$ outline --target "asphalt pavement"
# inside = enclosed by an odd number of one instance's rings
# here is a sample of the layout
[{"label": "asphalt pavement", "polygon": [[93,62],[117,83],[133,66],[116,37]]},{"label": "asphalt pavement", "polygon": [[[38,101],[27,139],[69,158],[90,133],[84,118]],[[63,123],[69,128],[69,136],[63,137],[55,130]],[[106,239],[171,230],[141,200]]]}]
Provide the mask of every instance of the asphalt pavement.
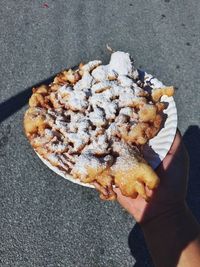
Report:
[{"label": "asphalt pavement", "polygon": [[190,179],[187,200],[194,214],[200,221],[200,182],[199,178],[200,160],[200,76],[199,72],[200,60],[200,0],[194,0],[122,0],[103,1],[93,0],[48,0],[44,1],[18,0],[1,0],[0,15],[0,176],[0,267],[11,267],[79,267],[149,267],[153,266],[147,251],[142,234],[132,217],[115,202],[102,202],[95,190],[74,184],[55,174],[44,165],[33,151],[24,135],[22,123],[23,116],[32,87],[42,82],[48,82],[53,76],[64,68],[77,65],[81,61],[87,62],[92,59],[102,59],[104,63],[108,62],[109,54],[106,49],[107,43],[115,50],[121,50],[131,53],[137,67],[151,73],[168,85],[173,85],[177,88],[175,98],[178,110],[179,126],[191,159]]}]

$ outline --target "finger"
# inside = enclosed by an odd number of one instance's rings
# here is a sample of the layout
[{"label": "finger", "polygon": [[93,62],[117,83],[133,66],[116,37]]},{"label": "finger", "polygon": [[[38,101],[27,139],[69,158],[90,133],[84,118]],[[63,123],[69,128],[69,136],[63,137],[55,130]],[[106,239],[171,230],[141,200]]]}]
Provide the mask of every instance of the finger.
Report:
[{"label": "finger", "polygon": [[[121,190],[119,189],[121,188],[115,188],[117,187],[113,188],[113,191],[117,194],[117,198],[121,198],[119,199],[124,198],[131,198],[124,195],[123,194]],[[138,194],[136,191],[132,191],[131,199],[132,198],[136,198]]]},{"label": "finger", "polygon": [[132,198],[124,196],[121,191],[120,188],[113,188],[113,190],[117,195],[117,199],[120,200],[126,200],[124,199],[129,200],[127,199],[133,200],[133,198],[136,198],[138,194],[136,191],[135,194],[132,195]]},{"label": "finger", "polygon": [[98,183],[99,182],[94,181],[93,184],[98,191],[103,195],[106,197],[108,196],[108,192],[107,191],[103,186]]},{"label": "finger", "polygon": [[140,195],[145,199],[149,198],[147,197],[145,189],[144,184],[139,181],[136,181],[135,184],[135,189],[139,195]]},{"label": "finger", "polygon": [[139,195],[135,199],[128,197],[123,196],[119,188],[115,188],[114,190],[117,195],[117,200],[122,206],[124,208],[137,220],[135,221],[140,221],[143,215],[144,211],[148,204],[145,200],[144,198]]},{"label": "finger", "polygon": [[153,194],[153,189],[152,191],[149,187],[148,189],[148,186],[145,186],[146,196],[147,194],[148,198],[152,198]]},{"label": "finger", "polygon": [[114,192],[115,192],[117,196],[117,200],[125,209],[129,211],[134,204],[134,199],[129,197],[125,197],[127,196],[122,195],[121,190],[118,188],[114,188]]},{"label": "finger", "polygon": [[118,196],[122,195],[121,192],[121,191],[118,187],[114,187],[113,190],[117,195]]},{"label": "finger", "polygon": [[150,188],[148,189],[153,189],[157,187],[159,183],[159,179],[155,172],[154,171],[150,166],[146,164],[141,164],[140,162],[140,168],[138,169],[136,178],[137,180],[142,182]]}]

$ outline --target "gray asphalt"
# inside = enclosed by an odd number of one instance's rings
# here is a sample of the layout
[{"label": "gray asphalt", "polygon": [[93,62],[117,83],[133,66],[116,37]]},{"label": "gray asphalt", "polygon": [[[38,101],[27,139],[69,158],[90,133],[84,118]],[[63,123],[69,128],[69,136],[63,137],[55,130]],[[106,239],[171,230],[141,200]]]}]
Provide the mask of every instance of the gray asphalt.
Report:
[{"label": "gray asphalt", "polygon": [[152,263],[145,246],[141,231],[134,221],[117,203],[100,201],[97,193],[93,190],[73,184],[56,175],[45,166],[34,153],[23,134],[22,121],[31,87],[50,77],[64,68],[75,65],[82,61],[99,58],[107,63],[109,56],[106,50],[107,43],[116,50],[123,50],[131,53],[135,59],[137,66],[155,75],[166,84],[175,85],[178,89],[175,96],[179,117],[179,127],[182,133],[191,158],[190,180],[187,200],[194,214],[200,221],[200,183],[199,179],[200,163],[200,132],[199,128],[200,118],[200,77],[199,73],[200,57],[200,4],[199,0],[142,0],[106,1],[88,0],[84,1],[56,0],[39,1],[23,0],[1,0],[0,13],[0,116],[2,123],[0,129],[0,266],[26,267],[54,267],[61,266],[72,267],[76,266],[97,267],[118,267],[122,266],[151,267]]}]

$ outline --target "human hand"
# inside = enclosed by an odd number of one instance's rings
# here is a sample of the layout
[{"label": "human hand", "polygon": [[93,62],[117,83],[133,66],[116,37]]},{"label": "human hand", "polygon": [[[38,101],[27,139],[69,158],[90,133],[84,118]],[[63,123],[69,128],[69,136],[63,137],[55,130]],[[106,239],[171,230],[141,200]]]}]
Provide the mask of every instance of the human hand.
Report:
[{"label": "human hand", "polygon": [[175,138],[171,147],[167,155],[159,166],[156,170],[156,172],[160,178],[160,183],[158,188],[153,191],[146,188],[147,193],[150,198],[149,202],[146,202],[140,195],[135,199],[130,198],[123,196],[118,188],[114,189],[117,194],[117,199],[120,204],[134,217],[136,221],[140,223],[144,223],[165,213],[172,211],[178,211],[185,203],[185,199],[187,188],[187,182],[189,165],[189,161],[187,152],[183,143],[181,135],[179,131],[177,131]]}]

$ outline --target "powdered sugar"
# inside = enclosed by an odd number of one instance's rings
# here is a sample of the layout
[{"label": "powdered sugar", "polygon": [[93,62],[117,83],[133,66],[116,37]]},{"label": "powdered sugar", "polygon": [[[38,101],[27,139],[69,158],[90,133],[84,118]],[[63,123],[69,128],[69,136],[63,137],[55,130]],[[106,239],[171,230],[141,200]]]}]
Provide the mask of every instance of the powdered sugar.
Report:
[{"label": "powdered sugar", "polygon": [[72,91],[66,99],[64,97],[64,101],[61,102],[65,105],[65,107],[70,109],[74,111],[83,111],[88,107],[88,103],[86,95],[86,93],[82,91],[78,92],[79,91]]},{"label": "powdered sugar", "polygon": [[74,90],[79,90],[86,89],[91,87],[93,81],[93,77],[91,76],[89,72],[84,72],[84,75],[83,73],[82,79],[79,80],[74,86]]},{"label": "powdered sugar", "polygon": [[61,168],[83,181],[88,178],[89,173],[89,169],[97,172],[108,167],[114,159],[111,155],[111,151],[122,155],[124,151],[131,150],[125,143],[122,142],[119,136],[123,127],[129,127],[138,123],[138,115],[134,108],[139,101],[144,101],[141,96],[144,94],[143,86],[151,84],[152,88],[161,86],[158,80],[147,74],[141,87],[138,84],[138,71],[134,68],[133,63],[128,53],[119,51],[112,54],[108,65],[102,65],[100,60],[91,61],[80,67],[79,71],[82,78],[72,85],[63,85],[56,91],[51,93],[50,96],[54,109],[47,109],[46,119],[49,129],[45,129],[43,142],[49,154],[45,156],[53,165]]},{"label": "powdered sugar", "polygon": [[92,123],[95,126],[100,127],[105,125],[106,123],[105,114],[103,110],[97,107],[94,107],[94,111],[90,112],[89,115],[89,119]]},{"label": "powdered sugar", "polygon": [[58,96],[60,96],[60,99],[64,97],[69,95],[69,93],[71,93],[73,89],[72,88],[71,86],[65,85],[61,87],[58,89]]},{"label": "powdered sugar", "polygon": [[59,142],[54,141],[56,142],[51,142],[53,141],[49,142],[46,146],[46,148],[52,152],[59,153],[57,154],[62,153],[68,149],[68,145],[63,143],[64,142],[57,141]]},{"label": "powdered sugar", "polygon": [[150,86],[154,89],[155,88],[160,88],[164,87],[163,83],[153,76],[151,74],[145,73],[144,80],[144,86],[150,85],[148,86]]},{"label": "powdered sugar", "polygon": [[101,81],[103,82],[99,82],[93,85],[91,89],[93,93],[100,93],[106,90],[106,89],[110,89],[112,86],[111,82],[107,81]]},{"label": "powdered sugar", "polygon": [[102,63],[102,61],[98,60],[93,60],[95,61],[91,61],[86,64],[85,65],[81,67],[81,70],[83,73],[88,72],[88,73],[91,72],[91,71]]},{"label": "powdered sugar", "polygon": [[108,147],[109,147],[107,135],[106,134],[102,134],[104,135],[101,135],[93,139],[92,143],[91,143],[83,149],[83,153],[87,152],[89,151],[95,155],[104,155],[109,153],[109,151]]},{"label": "powdered sugar", "polygon": [[109,120],[111,120],[115,118],[115,116],[118,106],[117,104],[109,99],[108,95],[101,93],[103,94],[95,94],[90,98],[90,102],[93,108],[93,109],[97,108],[97,107],[102,109],[104,111],[106,119]]},{"label": "powdered sugar", "polygon": [[133,70],[133,65],[131,61],[130,56],[128,53],[120,52],[122,51],[117,51],[111,55],[111,59],[109,65],[109,69],[115,72],[119,75],[121,75],[125,76],[130,75],[131,77]]},{"label": "powdered sugar", "polygon": [[119,81],[120,85],[124,87],[129,86],[131,86],[133,84],[133,80],[129,78],[128,77],[123,75],[119,75],[117,79]]},{"label": "powdered sugar", "polygon": [[133,113],[133,109],[129,107],[124,107],[126,108],[122,108],[119,113],[119,114],[123,114],[128,116],[131,117]]},{"label": "powdered sugar", "polygon": [[131,89],[133,88],[127,87],[126,87],[122,89],[119,96],[119,107],[128,107],[126,106],[130,107],[132,106],[134,99],[138,98],[137,97],[134,93],[135,92]]}]

